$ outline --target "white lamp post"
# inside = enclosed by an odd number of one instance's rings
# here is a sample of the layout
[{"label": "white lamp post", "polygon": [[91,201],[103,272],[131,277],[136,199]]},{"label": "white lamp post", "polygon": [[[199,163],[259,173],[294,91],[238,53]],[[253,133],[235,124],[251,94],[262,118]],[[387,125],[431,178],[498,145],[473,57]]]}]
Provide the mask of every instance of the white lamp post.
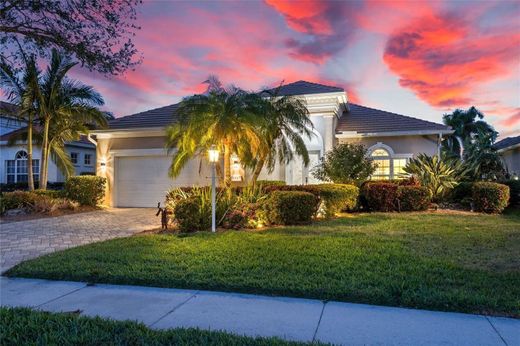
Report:
[{"label": "white lamp post", "polygon": [[212,201],[212,232],[216,232],[216,164],[219,159],[219,152],[215,145],[211,145],[213,146],[208,150],[209,161],[213,167],[211,167],[212,173],[211,177],[212,183],[212,197],[211,195]]}]

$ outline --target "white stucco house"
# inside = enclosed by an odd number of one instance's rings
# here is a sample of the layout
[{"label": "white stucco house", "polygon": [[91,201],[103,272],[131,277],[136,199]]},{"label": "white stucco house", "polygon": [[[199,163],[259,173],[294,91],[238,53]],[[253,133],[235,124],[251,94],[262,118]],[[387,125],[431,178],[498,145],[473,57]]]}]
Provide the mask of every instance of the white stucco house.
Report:
[{"label": "white stucco house", "polygon": [[[298,81],[281,87],[281,95],[296,95],[306,101],[311,117],[314,135],[307,143],[311,159],[310,165],[306,168],[300,159],[296,159],[284,166],[278,165],[272,173],[263,172],[259,179],[285,180],[288,184],[307,184],[316,182],[310,173],[312,167],[318,163],[325,153],[339,143],[348,142],[360,143],[369,148],[369,154],[380,164],[373,178],[380,179],[389,179],[397,176],[408,159],[420,153],[432,155],[438,154],[442,136],[453,133],[451,129],[443,125],[415,118],[366,107],[349,102],[347,93],[341,88],[302,81]],[[175,121],[177,104],[163,107],[115,119],[109,122],[109,129],[97,130],[93,132],[97,145],[97,174],[108,178],[105,203],[117,207],[154,207],[158,201],[164,201],[165,192],[175,186],[209,185],[210,170],[206,160],[194,159],[184,169],[177,179],[168,178],[168,170],[171,160],[165,149],[165,127]]]},{"label": "white stucco house", "polygon": [[[26,123],[3,112],[0,115],[0,183],[4,184],[19,183],[26,183],[28,178],[26,142],[17,141],[14,145],[9,145],[9,140],[25,129]],[[88,173],[95,173],[96,153],[95,145],[84,136],[81,140],[70,142],[66,144],[66,150],[69,154],[74,165],[76,175]],[[36,145],[33,148],[33,172],[35,181],[39,180],[41,157],[41,148]],[[54,163],[50,159],[48,181],[50,183],[62,182],[66,179]],[[14,105],[0,101],[0,110],[4,109],[14,109]]]},{"label": "white stucco house", "polygon": [[509,137],[505,138],[494,144],[494,147],[500,155],[510,175],[516,177],[520,177],[520,135],[515,137]]}]

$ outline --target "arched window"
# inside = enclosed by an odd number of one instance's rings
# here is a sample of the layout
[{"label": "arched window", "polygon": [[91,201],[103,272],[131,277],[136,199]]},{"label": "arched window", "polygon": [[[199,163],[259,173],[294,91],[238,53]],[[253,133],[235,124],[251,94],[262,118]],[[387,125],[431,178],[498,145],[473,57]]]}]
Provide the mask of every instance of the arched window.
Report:
[{"label": "arched window", "polygon": [[[26,151],[22,150],[15,154],[14,160],[5,160],[6,170],[6,183],[22,183],[28,181],[28,164],[27,166],[28,155]],[[39,159],[32,159],[33,169],[33,175],[34,181],[39,181]]]},{"label": "arched window", "polygon": [[370,155],[376,165],[376,169],[371,178],[378,180],[383,179],[390,179],[391,175],[391,158],[390,153],[386,150],[382,148],[374,149]]},{"label": "arched window", "polygon": [[404,178],[406,175],[403,169],[406,165],[409,158],[413,156],[412,154],[395,154],[392,148],[380,142],[379,142],[368,149],[368,154],[373,160],[377,167],[371,178],[375,180],[396,179]]}]

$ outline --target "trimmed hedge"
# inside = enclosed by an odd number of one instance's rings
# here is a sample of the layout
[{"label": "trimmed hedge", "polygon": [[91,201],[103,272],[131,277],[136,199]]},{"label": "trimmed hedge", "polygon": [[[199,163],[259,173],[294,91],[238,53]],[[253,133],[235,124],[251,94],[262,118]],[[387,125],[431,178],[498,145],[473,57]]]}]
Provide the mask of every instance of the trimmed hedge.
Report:
[{"label": "trimmed hedge", "polygon": [[428,189],[426,187],[418,186],[399,186],[397,190],[397,196],[398,207],[399,211],[420,211],[427,210],[429,205],[431,201]]},{"label": "trimmed hedge", "polygon": [[386,182],[382,182],[368,181],[363,184],[361,189],[362,199],[364,206],[368,209],[372,211],[384,211],[382,212],[394,211],[397,209],[398,185],[392,183]]},{"label": "trimmed hedge", "polygon": [[67,179],[65,186],[65,196],[80,203],[82,205],[95,206],[102,201],[105,193],[106,178],[97,176],[75,176]]},{"label": "trimmed hedge", "polygon": [[269,186],[282,186],[286,185],[286,182],[281,180],[258,180],[256,183],[256,185],[264,187]]},{"label": "trimmed hedge", "polygon": [[319,199],[312,193],[301,191],[273,191],[269,197],[265,204],[266,214],[269,222],[273,224],[284,225],[290,225],[308,223],[310,222],[317,211],[319,204]]},{"label": "trimmed hedge", "polygon": [[[23,191],[27,191],[29,190],[27,182],[21,182],[17,183],[4,183],[0,184],[0,191],[6,193],[4,192]],[[47,186],[47,190],[62,190],[64,186],[64,182],[48,182]],[[34,184],[35,184],[35,188],[38,189],[39,187],[39,182],[36,181]]]},{"label": "trimmed hedge", "polygon": [[294,185],[272,186],[267,186],[263,189],[269,193],[275,191],[301,191],[313,194],[319,201],[319,213],[323,216],[330,217],[341,211],[351,210],[356,208],[359,196],[359,190],[356,186],[347,184],[312,184],[308,185]]},{"label": "trimmed hedge", "polygon": [[507,185],[491,182],[475,182],[472,187],[473,195],[474,210],[487,213],[501,213],[507,206],[509,202],[510,190]]},{"label": "trimmed hedge", "polygon": [[509,204],[512,206],[520,206],[520,180],[509,180],[505,181],[502,181],[499,183],[509,186],[510,190],[510,197]]},{"label": "trimmed hedge", "polygon": [[200,205],[199,200],[193,197],[192,197],[178,201],[175,205],[173,213],[174,213],[176,222],[178,227],[181,232],[193,232],[201,230],[204,230],[208,228],[208,221],[200,219]]}]

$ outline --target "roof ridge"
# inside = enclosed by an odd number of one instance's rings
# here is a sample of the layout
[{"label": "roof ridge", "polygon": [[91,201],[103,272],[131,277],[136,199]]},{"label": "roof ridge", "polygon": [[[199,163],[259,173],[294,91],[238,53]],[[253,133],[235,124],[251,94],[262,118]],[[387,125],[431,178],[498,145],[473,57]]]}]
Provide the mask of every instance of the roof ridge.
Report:
[{"label": "roof ridge", "polygon": [[286,86],[292,84],[300,83],[301,82],[314,85],[317,86],[331,88],[335,88],[339,89],[344,90],[344,89],[335,85],[328,85],[320,83],[313,82],[304,80],[300,80],[290,83],[284,85]]},{"label": "roof ridge", "polygon": [[381,112],[383,112],[399,116],[407,118],[421,121],[426,122],[432,124],[446,126],[444,127],[449,128],[449,126],[431,121],[415,117],[401,114],[396,113],[371,107],[360,105],[349,101],[348,104],[351,104],[356,106],[365,108]]},{"label": "roof ridge", "polygon": [[110,120],[110,122],[119,120],[130,117],[138,116],[144,114],[142,113],[146,113],[158,110],[169,107],[174,106],[179,104],[181,102],[176,102],[178,103],[175,103],[147,110],[132,114],[126,115],[121,117],[117,117],[115,118]]}]

